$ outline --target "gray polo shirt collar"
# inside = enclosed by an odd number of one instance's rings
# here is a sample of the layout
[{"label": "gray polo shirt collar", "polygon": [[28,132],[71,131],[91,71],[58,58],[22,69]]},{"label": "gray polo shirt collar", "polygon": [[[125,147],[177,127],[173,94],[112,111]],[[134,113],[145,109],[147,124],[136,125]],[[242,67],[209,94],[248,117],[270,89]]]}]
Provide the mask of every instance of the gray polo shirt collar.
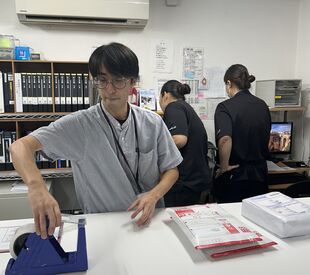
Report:
[{"label": "gray polo shirt collar", "polygon": [[[120,124],[117,119],[114,118],[107,110],[102,102],[100,103],[102,107],[102,108],[109,119],[115,130],[117,130],[117,134],[118,133],[126,129],[127,129],[131,122],[132,118],[132,109],[128,103],[128,105],[129,111],[128,116],[126,120],[123,124]],[[104,114],[101,114],[103,117],[105,119],[103,115]]]}]

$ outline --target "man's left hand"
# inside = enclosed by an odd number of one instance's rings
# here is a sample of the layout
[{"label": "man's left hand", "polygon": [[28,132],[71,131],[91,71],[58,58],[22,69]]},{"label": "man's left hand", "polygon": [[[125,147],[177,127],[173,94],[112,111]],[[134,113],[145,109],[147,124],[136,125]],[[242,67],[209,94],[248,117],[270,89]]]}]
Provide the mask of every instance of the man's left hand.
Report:
[{"label": "man's left hand", "polygon": [[155,210],[155,206],[157,202],[157,200],[154,195],[150,192],[146,192],[146,193],[141,194],[131,205],[127,210],[128,211],[134,210],[133,215],[132,213],[131,218],[134,219],[142,210],[142,214],[141,216],[135,223],[139,226],[148,225],[150,222]]}]

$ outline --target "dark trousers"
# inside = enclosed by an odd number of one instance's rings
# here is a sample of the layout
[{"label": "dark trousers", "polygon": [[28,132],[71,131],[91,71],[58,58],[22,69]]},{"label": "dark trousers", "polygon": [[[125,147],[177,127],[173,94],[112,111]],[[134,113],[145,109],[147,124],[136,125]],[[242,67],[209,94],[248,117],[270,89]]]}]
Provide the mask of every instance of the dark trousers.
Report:
[{"label": "dark trousers", "polygon": [[180,191],[168,191],[166,195],[164,196],[165,206],[168,207],[186,206],[195,204],[199,204],[201,195],[201,191],[194,191],[190,189],[186,188],[184,188]]},{"label": "dark trousers", "polygon": [[268,192],[268,186],[266,182],[254,181],[247,180],[243,181],[230,181],[224,178],[219,177],[219,178],[215,180],[213,187],[212,195],[214,196],[217,202],[221,203],[240,202],[244,199],[250,197],[263,194]]}]

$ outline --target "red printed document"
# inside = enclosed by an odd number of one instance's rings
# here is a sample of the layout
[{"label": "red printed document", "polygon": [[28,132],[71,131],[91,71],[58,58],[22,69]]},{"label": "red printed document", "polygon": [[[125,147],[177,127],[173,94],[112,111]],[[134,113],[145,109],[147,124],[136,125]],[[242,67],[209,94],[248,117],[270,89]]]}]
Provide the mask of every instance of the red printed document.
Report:
[{"label": "red printed document", "polygon": [[176,223],[188,238],[196,249],[202,249],[205,254],[211,258],[215,259],[252,250],[255,250],[269,247],[278,244],[257,232],[252,230],[246,225],[216,204],[207,204],[205,205],[195,205],[183,207],[167,208],[167,211]]},{"label": "red printed document", "polygon": [[176,222],[192,243],[196,249],[202,249],[232,245],[234,245],[261,241],[261,237],[254,232],[253,232],[243,223],[216,204],[208,204],[204,205],[196,205],[184,207],[168,208],[167,210],[171,217]]},{"label": "red printed document", "polygon": [[277,243],[260,234],[257,232],[255,232],[260,239],[261,237],[261,240],[259,241],[236,245],[217,247],[203,250],[204,253],[214,259],[222,258],[223,257],[237,254],[259,249],[267,248],[277,244]]}]

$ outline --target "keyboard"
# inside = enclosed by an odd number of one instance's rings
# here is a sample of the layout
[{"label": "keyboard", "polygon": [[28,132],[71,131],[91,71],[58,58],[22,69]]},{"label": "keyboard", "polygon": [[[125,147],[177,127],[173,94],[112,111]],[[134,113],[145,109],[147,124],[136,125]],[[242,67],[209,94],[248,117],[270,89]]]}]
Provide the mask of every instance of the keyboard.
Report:
[{"label": "keyboard", "polygon": [[302,161],[282,161],[282,163],[289,167],[294,168],[298,168],[309,167]]}]

